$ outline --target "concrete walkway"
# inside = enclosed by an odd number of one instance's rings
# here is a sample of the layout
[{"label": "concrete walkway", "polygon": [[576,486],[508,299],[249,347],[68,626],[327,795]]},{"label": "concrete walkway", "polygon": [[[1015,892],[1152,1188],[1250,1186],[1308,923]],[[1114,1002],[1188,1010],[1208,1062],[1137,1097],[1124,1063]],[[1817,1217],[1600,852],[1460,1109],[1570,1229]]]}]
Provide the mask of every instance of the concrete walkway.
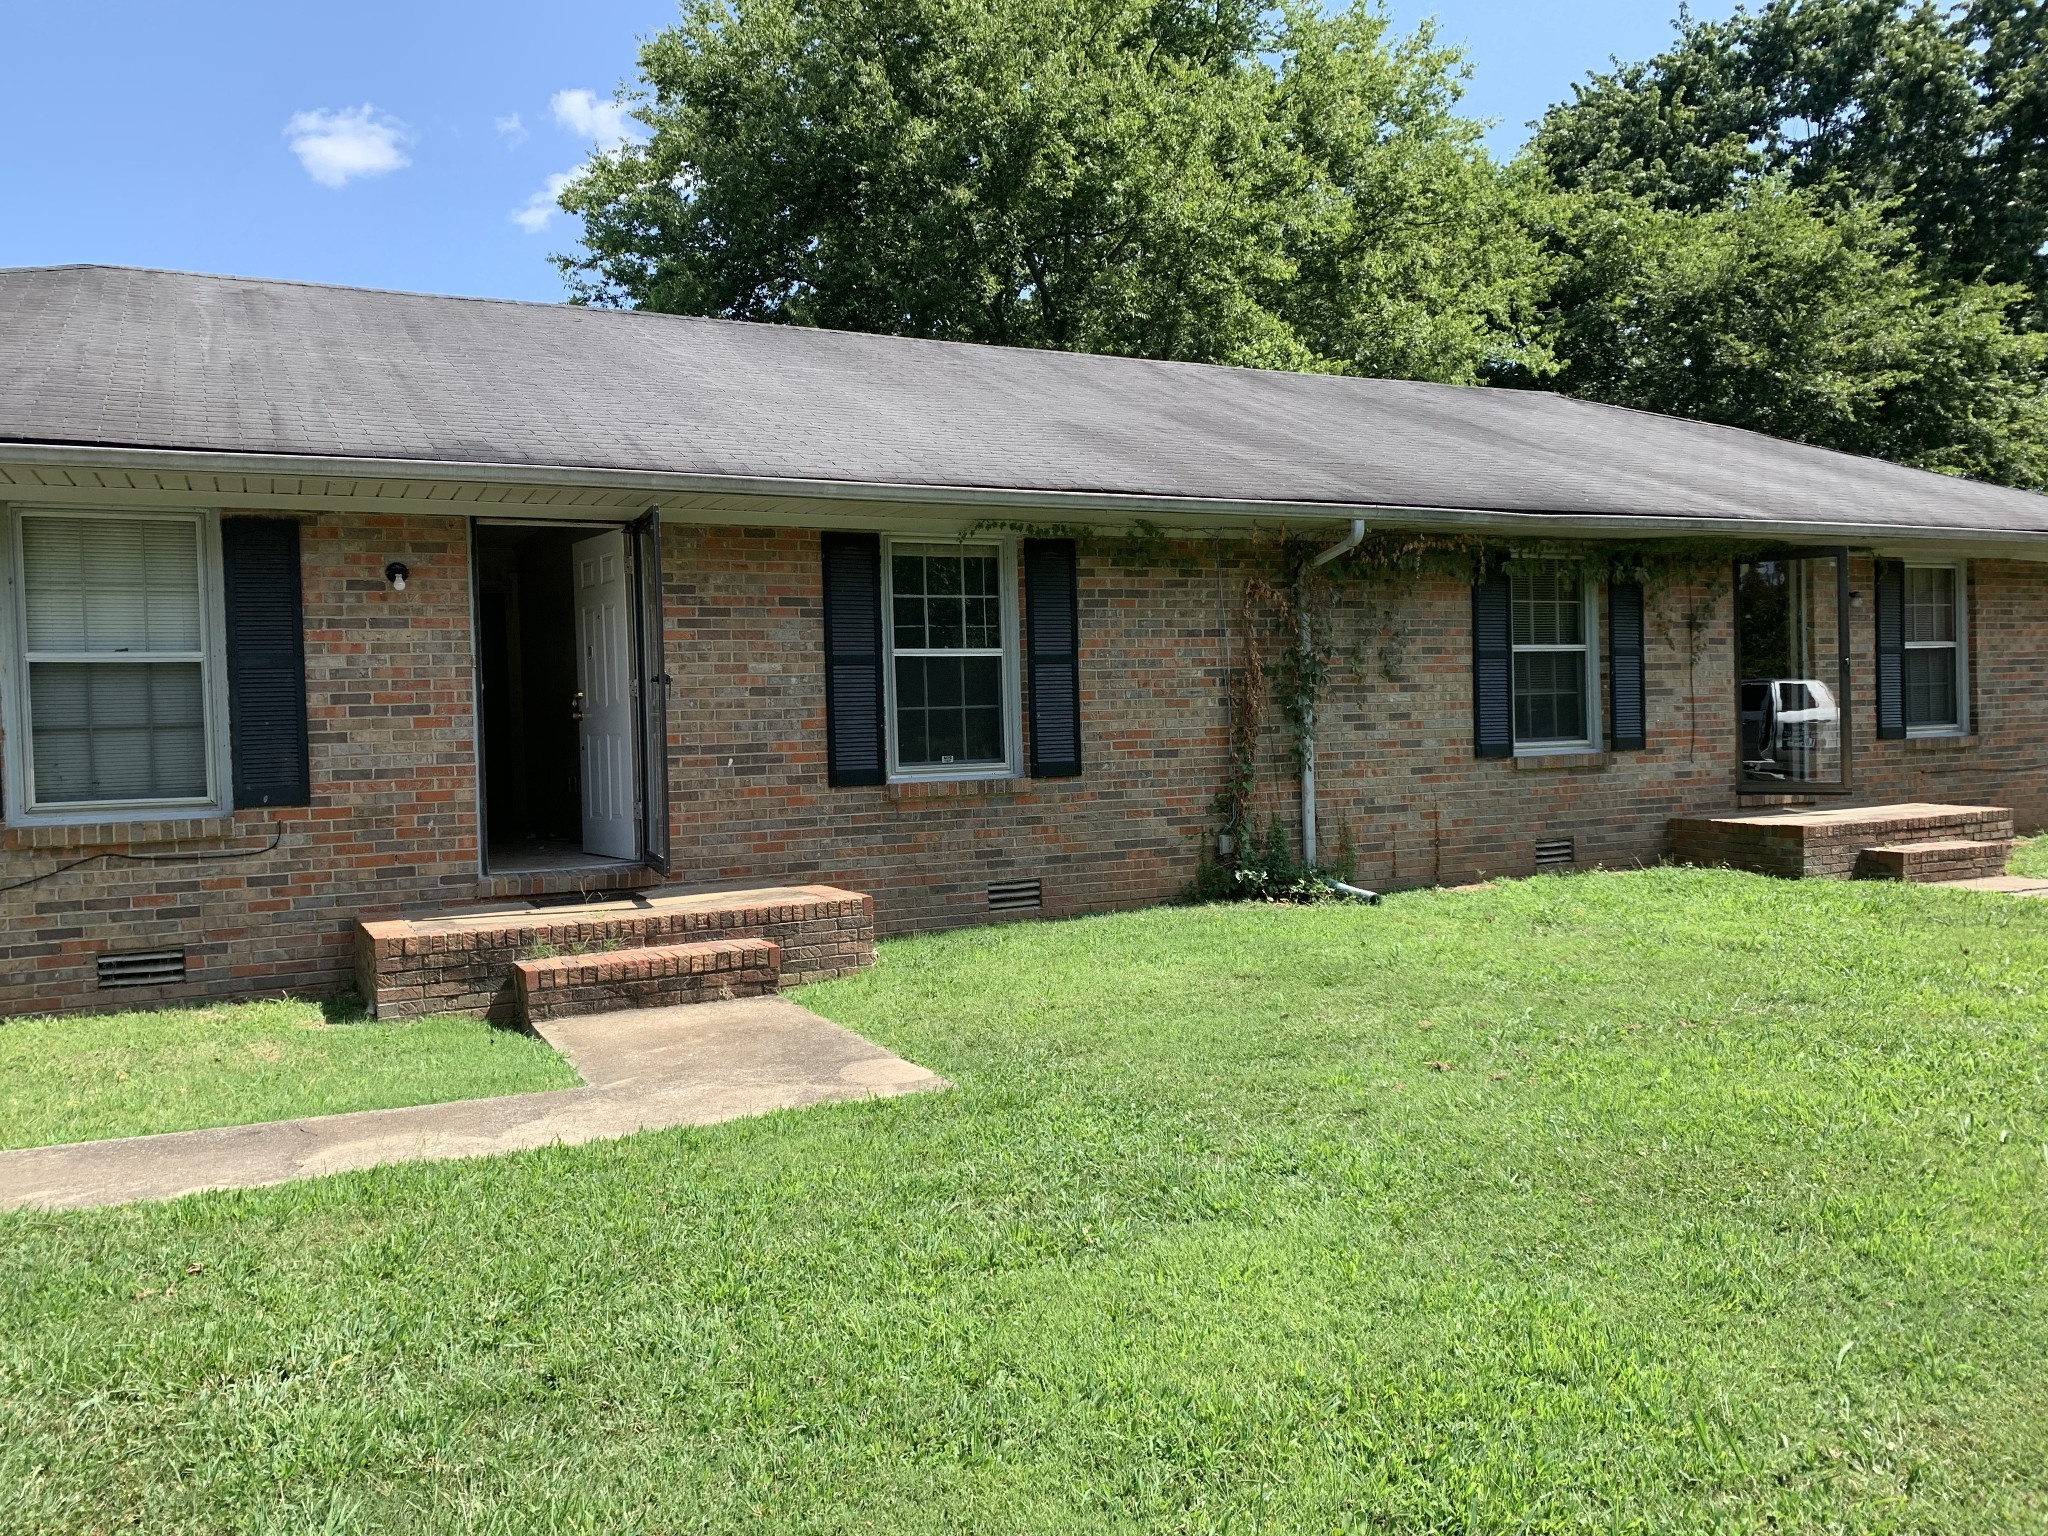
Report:
[{"label": "concrete walkway", "polygon": [[392,1163],[474,1157],[552,1145],[571,1145],[682,1125],[700,1125],[825,1102],[884,1097],[946,1087],[944,1080],[777,995],[690,1006],[620,1012],[547,1022],[539,1032],[571,1061],[587,1086],[575,1089],[21,1150],[0,1151],[0,1208],[68,1209],[168,1198],[205,1190],[253,1187]]},{"label": "concrete walkway", "polygon": [[2048,896],[2048,879],[2007,875],[1997,875],[1937,883],[1947,888],[1968,889],[2032,897]]}]

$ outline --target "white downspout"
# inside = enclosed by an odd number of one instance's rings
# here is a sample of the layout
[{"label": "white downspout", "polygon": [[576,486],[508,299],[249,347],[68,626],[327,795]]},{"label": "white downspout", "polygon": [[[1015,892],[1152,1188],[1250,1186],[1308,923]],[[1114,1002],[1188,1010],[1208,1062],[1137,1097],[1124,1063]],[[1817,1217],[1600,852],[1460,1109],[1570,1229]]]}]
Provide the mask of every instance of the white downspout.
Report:
[{"label": "white downspout", "polygon": [[[1304,867],[1313,867],[1317,862],[1315,702],[1311,697],[1301,700],[1301,785],[1301,839]],[[1364,537],[1365,520],[1353,519],[1346,537],[1313,557],[1302,569],[1297,588],[1297,606],[1299,619],[1298,658],[1304,676],[1313,666],[1313,640],[1309,598],[1308,574],[1360,545]]]}]

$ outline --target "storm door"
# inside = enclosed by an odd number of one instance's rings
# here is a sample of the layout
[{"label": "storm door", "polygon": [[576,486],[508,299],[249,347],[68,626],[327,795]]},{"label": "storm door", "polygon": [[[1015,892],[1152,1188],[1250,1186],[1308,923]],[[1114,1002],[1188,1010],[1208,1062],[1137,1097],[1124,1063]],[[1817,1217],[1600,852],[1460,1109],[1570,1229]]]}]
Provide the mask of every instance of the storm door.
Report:
[{"label": "storm door", "polygon": [[1739,789],[1749,793],[1809,794],[1846,792],[1851,786],[1849,603],[1846,551],[1824,551],[1738,562],[1735,571]]}]

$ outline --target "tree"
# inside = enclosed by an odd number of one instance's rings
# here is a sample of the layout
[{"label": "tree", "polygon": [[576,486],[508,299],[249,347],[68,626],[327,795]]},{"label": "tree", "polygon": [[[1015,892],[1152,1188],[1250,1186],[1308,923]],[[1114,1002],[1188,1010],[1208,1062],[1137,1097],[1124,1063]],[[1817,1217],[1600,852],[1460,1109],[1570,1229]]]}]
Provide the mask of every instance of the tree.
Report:
[{"label": "tree", "polygon": [[1477,123],[1456,114],[1463,64],[1425,30],[1395,43],[1374,0],[1334,16],[1228,0],[686,0],[682,22],[642,47],[640,117],[652,139],[592,162],[561,199],[583,221],[586,256],[558,258],[577,301],[954,339],[1257,365],[1472,380],[1515,348],[1514,322],[1532,311],[1543,281],[1535,244],[1512,214],[1523,185],[1487,159]]},{"label": "tree", "polygon": [[1703,211],[1722,207],[1746,180],[1777,175],[1835,198],[1886,204],[1912,235],[1924,270],[1934,279],[2022,284],[2037,314],[2048,315],[2048,187],[2048,0],[1974,0],[1945,11],[1922,0],[1770,0],[1723,22],[1695,22],[1681,14],[1678,41],[1665,54],[1594,77],[1544,117],[1535,140],[1536,153],[1560,186],[1641,196],[1664,208]]},{"label": "tree", "polygon": [[2005,312],[2022,295],[2017,288],[1934,282],[1924,275],[1912,242],[1881,204],[1834,202],[1812,188],[1794,188],[1782,174],[1747,181],[1719,207],[1692,214],[1615,193],[1564,193],[1551,202],[1547,230],[1561,270],[1545,316],[1561,369],[1547,386],[1586,398],[1720,423],[1961,475],[2035,488],[2048,487],[2048,408],[2042,392],[2048,337],[2011,328]]}]

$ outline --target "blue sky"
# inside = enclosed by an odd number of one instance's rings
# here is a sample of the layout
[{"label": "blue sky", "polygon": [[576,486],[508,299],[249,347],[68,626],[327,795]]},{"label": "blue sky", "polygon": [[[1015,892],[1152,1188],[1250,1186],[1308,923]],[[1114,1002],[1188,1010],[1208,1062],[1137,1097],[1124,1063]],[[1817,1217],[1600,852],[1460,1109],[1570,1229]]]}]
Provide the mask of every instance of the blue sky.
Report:
[{"label": "blue sky", "polygon": [[[93,261],[525,299],[558,299],[563,285],[545,257],[574,239],[566,218],[546,215],[549,178],[571,171],[614,126],[608,100],[632,70],[636,42],[674,15],[672,0],[581,0],[572,8],[526,0],[359,0],[324,7],[251,0],[75,0],[71,3],[0,4],[0,55],[10,66],[0,108],[0,266]],[[1642,57],[1665,42],[1677,0],[1391,0],[1403,30],[1434,14],[1446,40],[1467,44],[1475,72],[1467,105],[1499,123],[1493,142],[1505,152],[1522,142],[1526,122],[1609,56]],[[1729,4],[1709,2],[1697,14],[1725,15]]]}]

